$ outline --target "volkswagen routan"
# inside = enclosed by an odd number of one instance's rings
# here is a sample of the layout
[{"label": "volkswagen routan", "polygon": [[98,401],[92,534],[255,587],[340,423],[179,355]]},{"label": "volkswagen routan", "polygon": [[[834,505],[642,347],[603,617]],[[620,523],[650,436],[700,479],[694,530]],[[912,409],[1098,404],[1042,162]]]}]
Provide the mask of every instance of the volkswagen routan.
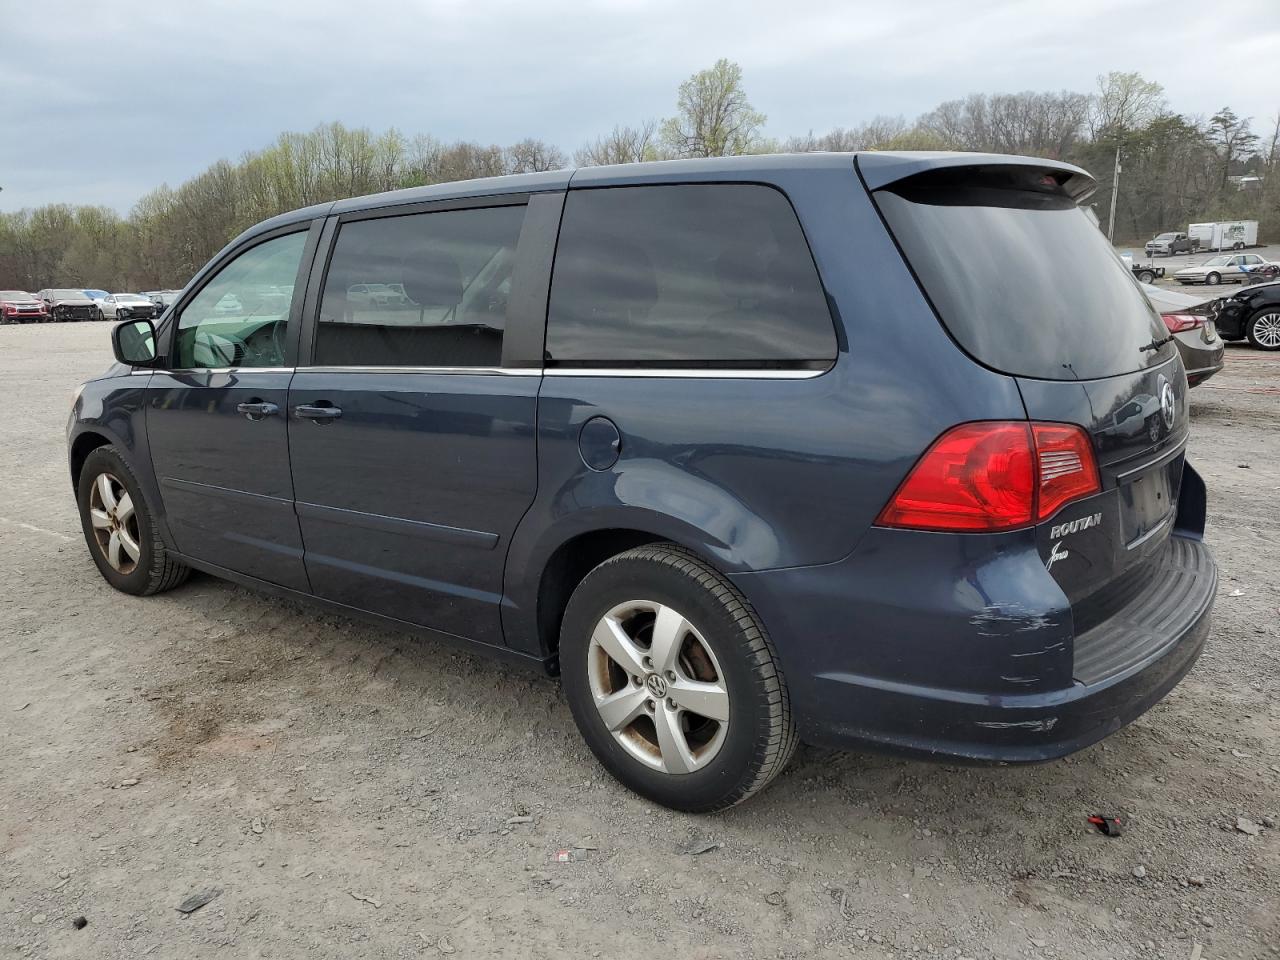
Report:
[{"label": "volkswagen routan", "polygon": [[1059,162],[997,155],[882,153],[742,157],[593,168],[446,184],[325,203],[266,220],[233,240],[156,320],[123,323],[112,332],[117,364],[79,390],[69,422],[69,465],[89,553],[111,587],[142,596],[177,587],[194,570],[538,667],[559,678],[572,714],[594,756],[622,783],[662,805],[710,812],[750,797],[784,769],[798,742],[1000,764],[1051,760],[1099,741],[1149,709],[1192,668],[1208,635],[1216,569],[1203,540],[1206,487],[1187,459],[1187,378],[1154,308],[1081,206],[1095,186],[1085,171]]}]

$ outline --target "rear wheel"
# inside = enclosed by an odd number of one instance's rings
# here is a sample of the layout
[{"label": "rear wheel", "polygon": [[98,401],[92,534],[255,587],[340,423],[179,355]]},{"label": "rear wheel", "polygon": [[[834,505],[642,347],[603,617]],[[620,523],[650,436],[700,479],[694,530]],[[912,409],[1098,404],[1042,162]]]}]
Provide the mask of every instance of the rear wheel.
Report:
[{"label": "rear wheel", "polygon": [[184,582],[189,575],[189,568],[170,557],[156,527],[151,510],[134,475],[128,465],[112,446],[94,449],[86,459],[81,471],[78,488],[78,499],[84,535],[91,554],[104,579],[118,590],[137,595],[148,595],[170,589]]},{"label": "rear wheel", "polygon": [[564,688],[577,725],[594,755],[616,779],[637,793],[666,806],[691,812],[709,812],[737,804],[761,789],[783,770],[798,744],[787,691],[771,643],[751,608],[730,582],[690,552],[670,543],[632,549],[603,563],[585,577],[570,599],[563,621],[560,652]]},{"label": "rear wheel", "polygon": [[1151,271],[1141,271],[1137,275],[1140,282],[1147,284],[1155,283],[1154,282],[1156,278],[1154,273]]},{"label": "rear wheel", "polygon": [[1271,307],[1255,314],[1250,320],[1246,328],[1246,335],[1250,343],[1257,348],[1269,351],[1280,350],[1280,308]]}]

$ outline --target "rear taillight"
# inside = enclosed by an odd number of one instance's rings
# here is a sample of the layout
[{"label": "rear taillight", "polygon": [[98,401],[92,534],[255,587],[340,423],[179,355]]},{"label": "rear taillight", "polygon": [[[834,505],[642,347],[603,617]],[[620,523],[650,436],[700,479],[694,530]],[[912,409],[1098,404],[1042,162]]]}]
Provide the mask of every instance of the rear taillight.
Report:
[{"label": "rear taillight", "polygon": [[1054,423],[1033,423],[1031,427],[1036,451],[1038,479],[1036,512],[1037,522],[1046,520],[1069,502],[1097,493],[1101,489],[1095,460],[1089,438],[1082,428],[1074,425]]},{"label": "rear taillight", "polygon": [[1200,328],[1204,323],[1204,318],[1188,314],[1166,313],[1161,317],[1170,333],[1179,333]]},{"label": "rear taillight", "polygon": [[881,526],[938,531],[996,531],[1029,526],[1048,518],[1067,503],[1100,491],[1097,468],[1088,436],[1079,426],[1051,423],[1005,422],[975,422],[954,427],[935,441],[909,474],[875,522]]}]

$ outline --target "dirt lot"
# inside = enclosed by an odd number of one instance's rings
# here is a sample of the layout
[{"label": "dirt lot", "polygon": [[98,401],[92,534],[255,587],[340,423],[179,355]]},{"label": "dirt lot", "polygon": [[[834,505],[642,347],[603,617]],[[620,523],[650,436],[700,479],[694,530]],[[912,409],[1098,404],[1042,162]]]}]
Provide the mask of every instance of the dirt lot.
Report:
[{"label": "dirt lot", "polygon": [[[73,385],[107,365],[107,325],[0,327],[0,379],[9,402],[0,429],[5,488],[0,509],[0,944],[8,956],[97,958],[290,957],[724,957],[1217,958],[1280,956],[1280,717],[1280,357],[1232,346],[1226,372],[1194,392],[1192,453],[1210,486],[1209,536],[1222,570],[1215,629],[1201,663],[1168,699],[1124,732],[1068,760],[1034,768],[960,768],[806,749],[770,790],[726,814],[702,818],[669,813],[632,796],[602,774],[579,739],[555,681],[250,593],[206,577],[146,601],[111,592],[98,576],[81,538],[64,465],[63,429]],[[1125,835],[1107,839],[1084,821],[1095,810],[1123,815]],[[174,909],[191,893],[217,890],[217,898],[187,916]]]}]

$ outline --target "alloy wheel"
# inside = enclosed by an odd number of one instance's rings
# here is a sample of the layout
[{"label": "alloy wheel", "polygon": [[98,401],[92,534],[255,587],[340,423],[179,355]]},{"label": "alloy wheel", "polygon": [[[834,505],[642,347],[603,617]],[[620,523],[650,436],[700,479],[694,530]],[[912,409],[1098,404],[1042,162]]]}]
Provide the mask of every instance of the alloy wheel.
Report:
[{"label": "alloy wheel", "polygon": [[728,727],[730,698],[725,678],[709,645],[692,623],[674,608],[654,601],[636,600],[616,605],[600,619],[594,629],[588,651],[588,679],[593,700],[603,722],[619,745],[637,760],[651,768],[669,774],[689,774],[711,762],[723,746]]},{"label": "alloy wheel", "polygon": [[136,568],[141,552],[138,519],[131,496],[119,479],[112,474],[103,472],[96,477],[91,488],[89,502],[90,519],[95,541],[103,556],[114,570],[125,575],[132,573]]},{"label": "alloy wheel", "polygon": [[1259,345],[1269,349],[1275,349],[1280,348],[1280,311],[1271,311],[1257,316],[1252,322],[1253,337]]}]

